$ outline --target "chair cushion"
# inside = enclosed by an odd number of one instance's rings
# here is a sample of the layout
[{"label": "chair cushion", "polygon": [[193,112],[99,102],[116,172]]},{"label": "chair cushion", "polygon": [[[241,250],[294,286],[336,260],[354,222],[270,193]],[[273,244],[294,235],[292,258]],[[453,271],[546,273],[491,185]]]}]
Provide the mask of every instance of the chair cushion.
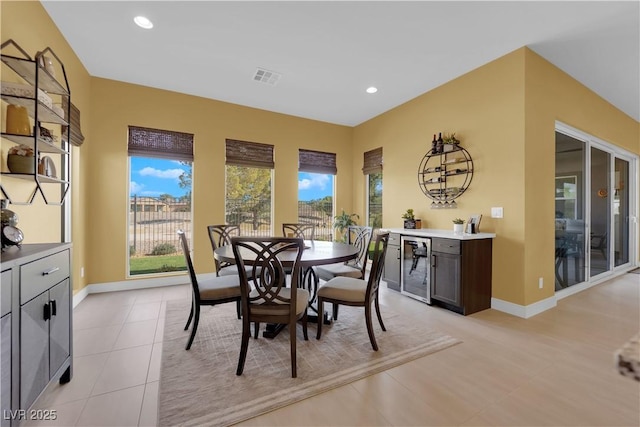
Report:
[{"label": "chair cushion", "polygon": [[203,300],[212,300],[235,297],[240,297],[241,295],[239,280],[237,273],[235,275],[231,275],[209,278],[211,279],[203,280],[198,282],[200,294],[200,298]]},{"label": "chair cushion", "polygon": [[[218,272],[219,276],[239,275],[238,274],[238,270],[236,265],[231,265],[231,266],[223,268]],[[248,265],[244,267],[246,272],[247,272],[248,276],[251,276],[253,267]]]},{"label": "chair cushion", "polygon": [[327,281],[332,279],[335,277],[350,277],[358,279],[362,278],[362,273],[361,269],[353,266],[342,263],[334,263],[336,264],[331,264],[320,266],[315,267],[315,270],[319,278]]},{"label": "chair cushion", "polygon": [[[259,315],[266,315],[270,314],[277,315],[285,315],[289,312],[286,307],[281,310],[274,309],[272,306],[261,308],[260,303],[264,300],[259,300],[251,303],[251,313]],[[309,294],[307,290],[298,288],[296,294],[296,315],[300,315],[307,309],[309,298]],[[280,295],[286,298],[289,298],[291,294],[291,288],[281,289]],[[250,293],[254,297],[258,295],[255,290]]]},{"label": "chair cushion", "polygon": [[361,279],[357,279],[349,277],[337,277],[321,285],[317,293],[318,297],[345,301],[350,302],[364,302],[367,288],[367,281]]}]

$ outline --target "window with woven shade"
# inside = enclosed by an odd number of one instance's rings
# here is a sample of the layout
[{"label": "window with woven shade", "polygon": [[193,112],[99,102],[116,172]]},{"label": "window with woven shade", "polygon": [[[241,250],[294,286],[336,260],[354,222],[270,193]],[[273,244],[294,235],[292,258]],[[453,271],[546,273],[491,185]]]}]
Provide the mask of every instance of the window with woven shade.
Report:
[{"label": "window with woven shade", "polygon": [[272,226],[272,184],[273,170],[275,166],[273,145],[234,139],[225,139],[225,169],[226,173],[225,192],[225,219],[226,223],[240,226],[241,234],[249,236],[268,236],[273,235]]},{"label": "window with woven shade", "polygon": [[334,178],[337,173],[336,154],[311,150],[299,149],[298,170],[298,222],[304,224],[311,224],[315,225],[314,239],[332,241],[333,233],[332,222],[334,214]]},{"label": "window with woven shade", "polygon": [[383,175],[383,154],[382,147],[364,153],[363,166],[363,172],[366,176],[367,214],[367,221],[368,225],[377,228],[382,227],[382,205]]},{"label": "window with woven shade", "polygon": [[186,270],[185,257],[178,252],[179,246],[177,230],[182,229],[191,240],[192,186],[193,134],[181,132],[134,126],[128,126],[128,150],[130,165],[129,200],[129,221],[127,228],[129,239],[129,275],[134,276]]}]

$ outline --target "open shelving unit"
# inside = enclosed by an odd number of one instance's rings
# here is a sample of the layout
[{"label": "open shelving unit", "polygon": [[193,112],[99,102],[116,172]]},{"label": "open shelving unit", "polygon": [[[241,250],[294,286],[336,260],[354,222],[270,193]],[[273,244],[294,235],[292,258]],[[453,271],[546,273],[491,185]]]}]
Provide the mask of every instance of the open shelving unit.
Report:
[{"label": "open shelving unit", "polygon": [[426,196],[432,200],[431,208],[457,208],[455,200],[467,190],[473,177],[473,161],[468,151],[458,144],[445,144],[442,152],[434,153],[432,149],[424,156],[418,169],[418,182],[421,189]]}]

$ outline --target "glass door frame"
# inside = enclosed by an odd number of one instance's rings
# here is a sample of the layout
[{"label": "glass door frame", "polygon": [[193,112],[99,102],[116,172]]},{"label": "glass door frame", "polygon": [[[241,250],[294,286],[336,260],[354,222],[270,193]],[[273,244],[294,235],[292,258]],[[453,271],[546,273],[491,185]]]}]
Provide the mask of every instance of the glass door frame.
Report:
[{"label": "glass door frame", "polygon": [[[591,236],[591,205],[593,196],[591,190],[591,147],[609,153],[609,188],[615,188],[615,160],[619,159],[628,162],[629,170],[629,231],[628,235],[629,253],[629,261],[615,267],[613,238],[614,234],[614,221],[610,220],[607,232],[609,239],[607,246],[608,254],[607,258],[611,267],[606,271],[590,278],[590,270],[591,250],[590,239],[584,239],[585,262],[584,271],[584,282],[579,283],[561,290],[556,291],[556,297],[560,299],[595,285],[613,276],[627,271],[636,264],[639,238],[638,233],[638,214],[639,210],[638,189],[638,172],[639,156],[605,141],[563,123],[556,120],[555,131],[584,142],[585,158],[584,172],[585,202],[585,212],[584,217],[590,221],[586,223],[585,236]],[[614,217],[614,203],[612,201],[609,205],[611,219]]]}]

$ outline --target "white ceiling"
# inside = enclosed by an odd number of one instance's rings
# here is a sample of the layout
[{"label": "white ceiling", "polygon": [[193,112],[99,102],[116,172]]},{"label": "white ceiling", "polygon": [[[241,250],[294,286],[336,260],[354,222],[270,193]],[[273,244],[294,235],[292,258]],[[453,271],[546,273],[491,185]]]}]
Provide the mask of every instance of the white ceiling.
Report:
[{"label": "white ceiling", "polygon": [[[179,92],[332,123],[354,126],[363,122],[461,75],[523,46],[527,46],[575,78],[634,119],[640,122],[640,1],[565,2],[545,1],[530,2],[430,1],[397,2],[367,1],[296,2],[194,1],[45,1],[43,5],[91,75],[99,77]],[[253,77],[258,67],[281,73],[282,77],[275,86],[254,82]],[[151,30],[142,30],[132,22],[135,15],[146,15],[156,26]],[[374,96],[364,92],[372,84],[380,89]]]}]

